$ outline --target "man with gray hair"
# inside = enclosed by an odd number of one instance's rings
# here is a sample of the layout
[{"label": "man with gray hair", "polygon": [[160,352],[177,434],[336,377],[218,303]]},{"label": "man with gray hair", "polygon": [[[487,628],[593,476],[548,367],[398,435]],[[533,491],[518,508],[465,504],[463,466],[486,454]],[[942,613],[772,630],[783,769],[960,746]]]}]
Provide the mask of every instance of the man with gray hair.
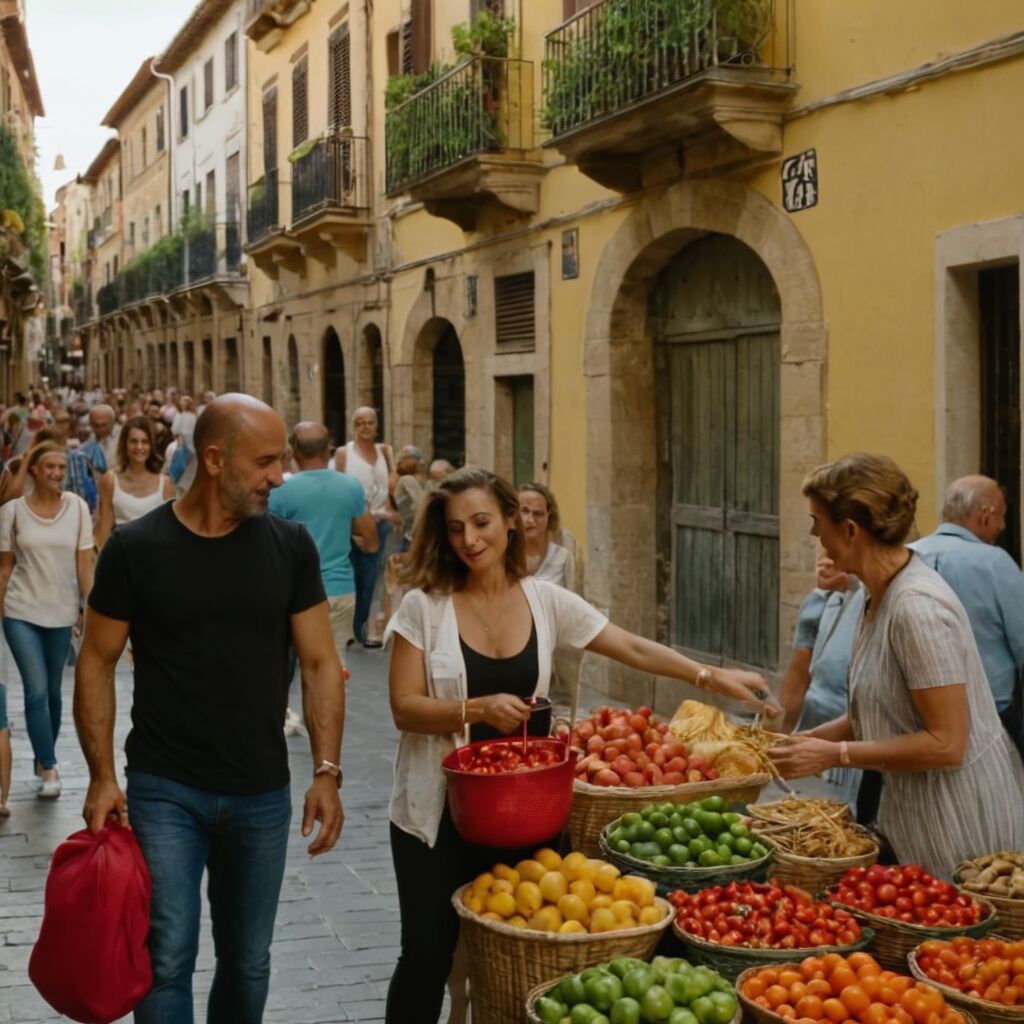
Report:
[{"label": "man with gray hair", "polygon": [[975,474],[956,480],[947,489],[940,528],[909,546],[952,587],[966,610],[1000,717],[1018,747],[1024,746],[1021,724],[1021,697],[1016,679],[1024,669],[1024,576],[1010,555],[994,544],[1005,527],[1006,499],[996,480]]},{"label": "man with gray hair", "polygon": [[80,450],[86,456],[97,478],[109,469],[114,468],[115,457],[120,427],[116,422],[114,409],[109,404],[96,404],[89,410],[88,419],[92,432],[92,438],[81,446]]}]

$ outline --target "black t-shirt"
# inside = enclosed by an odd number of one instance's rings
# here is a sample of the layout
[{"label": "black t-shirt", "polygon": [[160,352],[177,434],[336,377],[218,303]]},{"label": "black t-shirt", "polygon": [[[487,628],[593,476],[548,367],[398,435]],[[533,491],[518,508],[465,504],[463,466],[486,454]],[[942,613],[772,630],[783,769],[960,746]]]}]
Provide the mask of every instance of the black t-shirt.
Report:
[{"label": "black t-shirt", "polygon": [[129,622],[135,673],[132,729],[125,744],[129,769],[153,774],[210,792],[247,795],[270,791],[290,782],[283,729],[288,683],[289,617],[326,600],[316,547],[304,526],[267,514],[247,518],[225,537],[207,538],[196,535],[177,519],[170,501],[140,519],[117,528],[101,552],[88,604],[106,617]]},{"label": "black t-shirt", "polygon": [[[535,693],[538,679],[539,661],[536,624],[532,623],[530,639],[523,649],[517,654],[507,658],[493,658],[483,654],[470,647],[460,635],[460,643],[467,674],[467,697],[472,698],[500,693],[508,693],[526,699]],[[499,738],[502,733],[483,722],[471,724],[470,733],[472,741]]]}]

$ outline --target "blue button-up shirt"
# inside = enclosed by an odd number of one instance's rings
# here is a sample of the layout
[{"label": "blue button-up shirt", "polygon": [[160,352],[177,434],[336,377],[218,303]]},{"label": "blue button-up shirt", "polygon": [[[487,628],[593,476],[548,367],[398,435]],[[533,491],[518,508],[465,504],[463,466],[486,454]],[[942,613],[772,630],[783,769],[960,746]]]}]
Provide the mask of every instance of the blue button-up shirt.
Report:
[{"label": "blue button-up shirt", "polygon": [[999,710],[1006,710],[1012,699],[1017,671],[1024,666],[1024,575],[1006,550],[982,541],[968,529],[952,523],[943,523],[934,533],[909,545],[927,564],[941,575],[963,604],[972,628],[989,684]]}]

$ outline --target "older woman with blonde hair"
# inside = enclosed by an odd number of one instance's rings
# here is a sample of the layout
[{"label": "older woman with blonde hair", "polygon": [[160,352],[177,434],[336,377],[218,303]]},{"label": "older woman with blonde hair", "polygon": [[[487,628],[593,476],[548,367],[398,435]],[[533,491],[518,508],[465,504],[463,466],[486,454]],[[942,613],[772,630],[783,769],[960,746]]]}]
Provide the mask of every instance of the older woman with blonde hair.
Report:
[{"label": "older woman with blonde hair", "polygon": [[966,613],[950,587],[904,544],[914,523],[918,495],[903,471],[886,456],[852,453],[816,469],[803,481],[814,534],[839,571],[855,574],[867,589],[866,606],[850,662],[848,712],[844,715],[773,747],[772,756],[784,777],[802,777],[840,766],[881,771],[886,781],[877,822],[901,863],[919,864],[932,873],[948,877],[961,859],[989,852],[1024,848],[1024,767],[998,717]]}]

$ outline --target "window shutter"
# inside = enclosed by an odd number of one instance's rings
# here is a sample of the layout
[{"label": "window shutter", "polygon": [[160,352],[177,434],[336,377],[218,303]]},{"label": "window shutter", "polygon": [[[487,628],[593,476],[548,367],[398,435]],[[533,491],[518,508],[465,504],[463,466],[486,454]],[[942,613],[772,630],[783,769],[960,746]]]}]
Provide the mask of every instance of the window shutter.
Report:
[{"label": "window shutter", "polygon": [[276,87],[266,90],[263,96],[264,161],[264,171],[275,170],[277,165],[276,128],[277,116],[277,91]]},{"label": "window shutter", "polygon": [[432,58],[432,19],[431,0],[412,0],[411,9],[411,29],[412,69],[414,74],[421,74],[429,69]]},{"label": "window shutter", "polygon": [[204,64],[204,109],[208,109],[213,105],[214,99],[214,66],[212,58]]},{"label": "window shutter", "polygon": [[[488,10],[499,18],[504,16],[504,0],[471,0],[470,7],[470,15],[471,19],[476,17],[483,10]],[[570,3],[572,0],[563,0],[564,3]]]},{"label": "window shutter", "polygon": [[534,272],[495,277],[495,334],[497,347],[535,348],[535,311]]},{"label": "window shutter", "polygon": [[292,100],[293,104],[292,139],[293,148],[298,146],[305,141],[308,135],[308,67],[307,60],[304,56],[293,68],[292,77]]},{"label": "window shutter", "polygon": [[414,74],[413,32],[411,19],[407,19],[401,24],[400,55],[400,73],[406,75]]},{"label": "window shutter", "polygon": [[349,27],[347,22],[337,28],[329,37],[329,119],[332,129],[351,126],[352,121],[351,69],[350,56],[351,49]]}]

